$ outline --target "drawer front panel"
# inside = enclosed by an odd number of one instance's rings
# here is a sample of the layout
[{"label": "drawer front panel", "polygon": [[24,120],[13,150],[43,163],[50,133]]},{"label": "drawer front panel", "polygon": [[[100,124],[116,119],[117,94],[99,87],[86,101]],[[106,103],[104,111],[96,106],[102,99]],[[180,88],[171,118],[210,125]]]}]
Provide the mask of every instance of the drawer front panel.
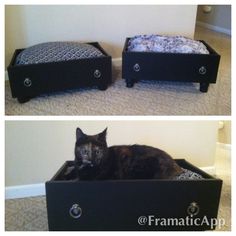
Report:
[{"label": "drawer front panel", "polygon": [[[175,182],[163,181],[159,182],[149,181],[139,182],[141,181],[129,182],[111,182],[100,182],[62,183],[56,182],[52,183],[48,182],[46,186],[49,227],[50,230],[205,230],[210,228],[206,224],[200,227],[190,226],[170,226],[168,227],[154,224],[151,219],[158,218],[174,218],[197,217],[201,218],[205,216],[212,218],[217,216],[220,193],[220,186],[218,182],[206,182],[191,181]],[[144,224],[138,220],[143,216],[147,217],[147,222]]]},{"label": "drawer front panel", "polygon": [[197,82],[207,82],[214,83],[216,80],[217,73],[219,61],[219,57],[217,56],[194,55],[158,54],[148,54],[142,53],[132,54],[126,53],[123,57],[123,77],[128,78],[147,79],[176,81]]},{"label": "drawer front panel", "polygon": [[109,83],[111,79],[111,61],[107,58],[100,60],[84,60],[61,63],[57,63],[40,65],[33,65],[25,67],[16,67],[9,70],[9,75],[12,92],[13,97],[24,96],[35,96],[43,93],[47,93],[82,87],[97,85],[101,83]]}]

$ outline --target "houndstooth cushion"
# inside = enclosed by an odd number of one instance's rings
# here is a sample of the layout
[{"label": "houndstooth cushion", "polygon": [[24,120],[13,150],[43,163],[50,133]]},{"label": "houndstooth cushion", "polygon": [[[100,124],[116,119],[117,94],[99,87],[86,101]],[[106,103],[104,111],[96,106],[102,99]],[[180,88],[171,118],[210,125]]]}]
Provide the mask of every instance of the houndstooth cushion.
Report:
[{"label": "houndstooth cushion", "polygon": [[128,51],[132,51],[141,52],[145,51],[148,52],[153,52],[174,53],[184,53],[205,54],[209,54],[209,52],[206,47],[202,42],[190,39],[186,37],[180,36],[172,36],[152,35],[138,35],[131,38],[128,43]]},{"label": "houndstooth cushion", "polygon": [[63,61],[73,60],[85,58],[102,57],[103,53],[95,47],[89,44],[80,43],[74,42],[47,42],[49,43],[44,43],[36,45],[35,45],[24,50],[19,54],[18,55],[16,59],[16,65],[20,65],[44,63]]},{"label": "houndstooth cushion", "polygon": [[194,180],[199,180],[204,179],[201,175],[195,172],[191,171],[187,169],[182,168],[183,171],[184,172],[179,175],[174,177],[173,179],[178,180],[189,180],[187,179]]}]

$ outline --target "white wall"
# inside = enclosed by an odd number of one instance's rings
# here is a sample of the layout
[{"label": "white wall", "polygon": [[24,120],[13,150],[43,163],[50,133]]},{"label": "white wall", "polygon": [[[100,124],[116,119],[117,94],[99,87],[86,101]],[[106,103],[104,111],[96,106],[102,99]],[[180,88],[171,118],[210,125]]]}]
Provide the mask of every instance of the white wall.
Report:
[{"label": "white wall", "polygon": [[218,142],[226,144],[231,144],[231,121],[223,121],[223,128],[219,129],[218,136]]},{"label": "white wall", "polygon": [[6,60],[6,65],[8,65],[13,52],[17,48],[24,48],[39,43],[49,41],[64,41],[68,40],[75,41],[99,41],[106,50],[114,57],[120,57],[124,42],[126,37],[138,34],[149,34],[153,33],[166,34],[178,34],[193,37],[194,33],[197,5],[161,5],[149,6],[141,5],[137,6],[107,5],[74,6],[40,5],[34,5],[18,6],[10,5],[5,7],[5,34],[6,44],[5,48]]},{"label": "white wall", "polygon": [[109,145],[128,144],[145,144],[160,148],[166,151],[175,158],[183,158],[200,167],[206,167],[214,165],[214,160],[217,137],[218,121],[6,121],[5,154],[5,181],[7,186],[31,184],[44,182],[52,177],[58,169],[65,161],[74,159],[75,129],[79,126],[88,134],[95,134],[101,131],[108,126],[108,135],[107,139]]},{"label": "white wall", "polygon": [[203,10],[205,5],[200,5],[199,7],[198,5],[197,16],[197,20],[198,22],[207,24],[216,28],[225,29],[225,31],[231,31],[231,5],[208,5],[210,6],[212,10],[208,13],[204,12]]}]

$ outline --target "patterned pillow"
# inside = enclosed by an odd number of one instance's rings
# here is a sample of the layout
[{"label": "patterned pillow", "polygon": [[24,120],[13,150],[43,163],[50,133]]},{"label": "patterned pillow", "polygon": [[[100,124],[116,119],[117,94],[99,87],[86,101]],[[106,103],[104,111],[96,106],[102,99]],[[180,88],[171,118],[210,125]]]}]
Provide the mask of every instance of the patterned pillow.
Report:
[{"label": "patterned pillow", "polygon": [[76,42],[47,42],[49,43],[44,43],[32,46],[32,47],[27,48],[18,54],[15,64],[18,65],[45,63],[63,61],[73,60],[85,58],[101,57],[105,55],[99,50],[95,47],[89,44],[80,43]]},{"label": "patterned pillow", "polygon": [[185,37],[181,36],[173,36],[151,35],[138,35],[131,38],[128,43],[128,51],[132,51],[141,52],[145,51],[148,52],[152,52],[173,53],[184,53],[205,54],[209,54],[209,52],[206,47],[202,42]]},{"label": "patterned pillow", "polygon": [[195,172],[191,171],[187,169],[182,168],[183,172],[179,175],[176,176],[172,179],[179,180],[189,180],[187,179],[194,180],[199,180],[204,179],[201,175]]}]

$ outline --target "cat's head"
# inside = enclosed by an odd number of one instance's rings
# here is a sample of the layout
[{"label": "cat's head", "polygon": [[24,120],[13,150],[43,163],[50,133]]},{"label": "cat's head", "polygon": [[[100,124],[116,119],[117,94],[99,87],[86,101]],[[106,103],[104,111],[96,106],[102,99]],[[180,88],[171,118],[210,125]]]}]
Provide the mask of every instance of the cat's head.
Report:
[{"label": "cat's head", "polygon": [[107,144],[106,139],[107,127],[105,130],[98,134],[94,135],[90,135],[84,134],[80,128],[76,128],[76,134],[75,155],[75,162],[79,169],[88,168],[95,168],[100,166],[104,157],[107,155]]}]

